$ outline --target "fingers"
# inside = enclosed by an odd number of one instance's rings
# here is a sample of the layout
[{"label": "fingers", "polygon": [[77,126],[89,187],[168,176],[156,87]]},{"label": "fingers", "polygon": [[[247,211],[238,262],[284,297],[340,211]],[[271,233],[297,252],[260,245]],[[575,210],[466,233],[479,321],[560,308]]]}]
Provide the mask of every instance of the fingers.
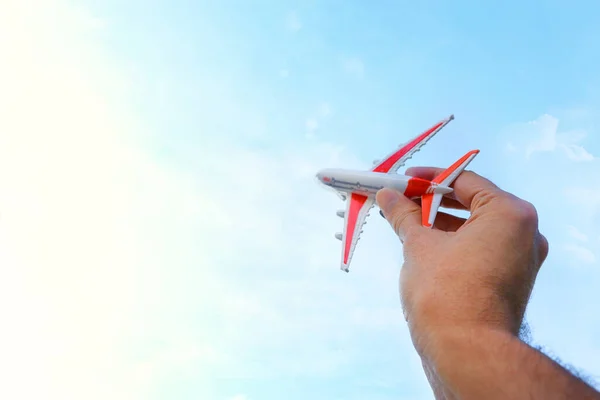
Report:
[{"label": "fingers", "polygon": [[[442,212],[438,212],[434,225],[435,228],[446,232],[456,232],[466,221],[466,219]],[[381,209],[379,212],[381,216],[385,219],[386,217]]]},{"label": "fingers", "polygon": [[[458,176],[453,185],[453,197],[467,209],[473,212],[475,208],[482,204],[481,201],[495,197],[506,195],[507,194],[489,180],[471,171],[464,171]],[[406,172],[407,175],[414,176],[425,179],[431,180],[445,170],[441,168],[427,167],[411,167]]]},{"label": "fingers", "polygon": [[406,170],[405,174],[409,176],[417,177],[428,180],[433,180],[437,176],[445,170],[443,168],[431,167],[411,167]]},{"label": "fingers", "polygon": [[377,193],[376,200],[383,213],[384,216],[392,226],[403,243],[408,233],[424,229],[421,225],[421,208],[416,204],[402,194],[392,189],[384,188]]},{"label": "fingers", "polygon": [[[457,200],[452,198],[446,197],[442,197],[441,205],[439,205],[443,208],[452,209],[463,210],[467,210],[465,206]],[[418,197],[412,200],[412,201],[421,206],[421,197]]]}]

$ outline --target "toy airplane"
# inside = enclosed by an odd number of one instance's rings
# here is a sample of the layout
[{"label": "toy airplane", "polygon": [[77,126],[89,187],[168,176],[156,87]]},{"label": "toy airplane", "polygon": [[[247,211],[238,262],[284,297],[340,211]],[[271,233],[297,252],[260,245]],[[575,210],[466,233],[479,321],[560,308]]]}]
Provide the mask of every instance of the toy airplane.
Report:
[{"label": "toy airplane", "polygon": [[341,269],[348,272],[351,259],[367,216],[375,203],[375,195],[382,188],[392,188],[411,198],[422,198],[422,224],[426,227],[432,227],[436,217],[443,195],[454,191],[449,187],[460,174],[479,152],[479,150],[473,150],[469,152],[431,181],[399,174],[395,172],[438,132],[447,124],[455,118],[451,116],[435,125],[399,148],[384,159],[374,161],[374,167],[369,171],[361,171],[341,169],[325,169],[318,172],[316,176],[321,183],[335,190],[340,197],[345,201],[349,195],[345,210],[337,210],[337,215],[344,219],[344,233],[336,233],[335,237],[342,242],[342,252]]}]

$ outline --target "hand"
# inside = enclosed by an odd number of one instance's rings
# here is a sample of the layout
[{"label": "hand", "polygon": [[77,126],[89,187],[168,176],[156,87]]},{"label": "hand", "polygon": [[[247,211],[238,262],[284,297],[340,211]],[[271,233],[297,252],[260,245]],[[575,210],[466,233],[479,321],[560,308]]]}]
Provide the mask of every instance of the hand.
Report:
[{"label": "hand", "polygon": [[[472,172],[465,171],[455,180],[453,196],[442,200],[442,207],[470,210],[471,214],[467,220],[439,211],[432,230],[421,226],[421,207],[394,190],[384,189],[377,194],[377,201],[385,216],[404,244],[404,264],[401,272],[400,289],[404,311],[417,350],[421,351],[439,330],[467,327],[487,326],[506,331],[514,335],[518,334],[530,294],[538,272],[548,253],[548,242],[538,230],[538,216],[533,205],[502,190],[488,180]],[[407,174],[431,180],[443,170],[434,168],[410,168]]]},{"label": "hand", "polygon": [[[383,189],[377,195],[377,201],[384,214],[404,244],[404,263],[401,273],[400,288],[403,307],[413,342],[422,360],[424,370],[437,399],[587,399],[600,400],[600,393],[543,354],[522,342],[517,337],[528,300],[538,272],[548,253],[548,241],[539,233],[537,212],[531,204],[500,189],[494,184],[472,172],[464,172],[455,180],[453,197],[442,200],[442,206],[469,210],[472,215],[466,220],[442,212],[438,213],[433,230],[421,226],[421,209],[417,203],[392,190]],[[407,174],[432,179],[443,170],[433,168],[412,168]]]}]

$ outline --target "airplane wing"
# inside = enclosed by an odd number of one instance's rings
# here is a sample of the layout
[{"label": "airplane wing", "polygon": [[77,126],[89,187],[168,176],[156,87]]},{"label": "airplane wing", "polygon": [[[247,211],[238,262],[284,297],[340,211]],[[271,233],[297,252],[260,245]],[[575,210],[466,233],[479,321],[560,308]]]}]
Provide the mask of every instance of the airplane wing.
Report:
[{"label": "airplane wing", "polygon": [[362,227],[365,223],[366,218],[369,214],[369,210],[373,207],[375,200],[373,197],[369,197],[356,193],[352,193],[348,199],[345,213],[344,230],[342,236],[342,254],[341,269],[347,272],[349,271],[349,266],[353,253],[362,231]]},{"label": "airplane wing", "polygon": [[[450,186],[454,181],[464,170],[480,151],[478,150],[471,150],[431,181],[442,186]],[[433,226],[443,195],[442,193],[429,193],[423,195],[421,204],[422,210],[422,225],[430,228]]]},{"label": "airplane wing", "polygon": [[399,148],[399,149],[385,157],[382,161],[377,162],[372,169],[373,172],[388,173],[393,173],[403,166],[407,160],[411,158],[415,152],[419,151],[421,147],[447,124],[454,119],[453,114],[447,118],[439,122],[428,130],[424,132]]}]

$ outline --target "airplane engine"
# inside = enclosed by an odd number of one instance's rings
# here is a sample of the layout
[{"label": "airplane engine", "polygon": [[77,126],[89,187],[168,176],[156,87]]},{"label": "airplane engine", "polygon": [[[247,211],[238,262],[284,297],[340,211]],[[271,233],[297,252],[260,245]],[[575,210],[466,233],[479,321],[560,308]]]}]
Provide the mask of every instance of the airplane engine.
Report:
[{"label": "airplane engine", "polygon": [[344,218],[345,214],[345,210],[338,210],[336,213],[337,216],[341,218]]},{"label": "airplane engine", "polygon": [[335,232],[335,238],[341,241],[342,239],[342,234],[341,232],[337,232],[336,234]]}]

